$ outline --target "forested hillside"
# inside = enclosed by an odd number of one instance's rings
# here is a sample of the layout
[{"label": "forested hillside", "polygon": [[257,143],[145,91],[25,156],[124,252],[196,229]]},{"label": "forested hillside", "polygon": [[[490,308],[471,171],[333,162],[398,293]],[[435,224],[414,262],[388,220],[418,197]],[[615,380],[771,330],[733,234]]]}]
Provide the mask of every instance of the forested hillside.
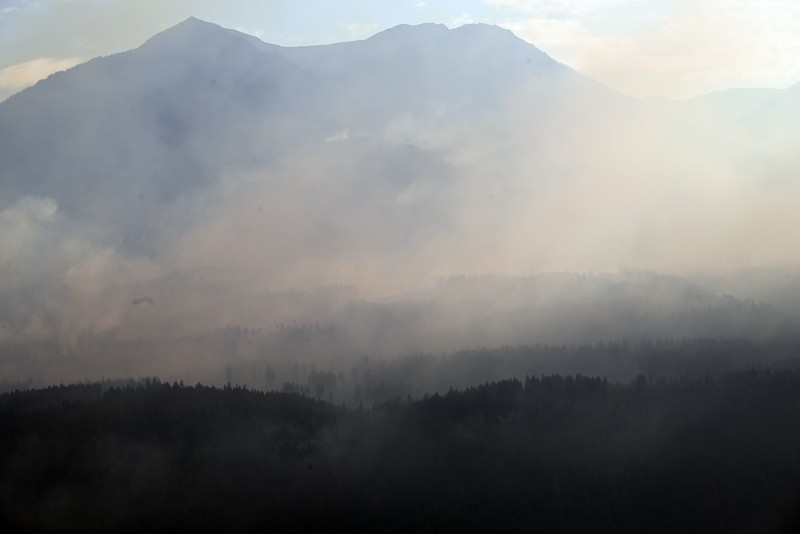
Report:
[{"label": "forested hillside", "polygon": [[642,375],[627,385],[614,385],[602,378],[552,375],[500,381],[414,400],[400,398],[370,407],[338,407],[296,394],[255,392],[239,387],[215,388],[162,383],[158,379],[55,387],[3,394],[0,403],[0,528],[11,531],[271,530],[276,531],[561,531],[582,532],[793,531],[800,526],[800,479],[800,372],[750,370],[709,377],[652,382]]}]

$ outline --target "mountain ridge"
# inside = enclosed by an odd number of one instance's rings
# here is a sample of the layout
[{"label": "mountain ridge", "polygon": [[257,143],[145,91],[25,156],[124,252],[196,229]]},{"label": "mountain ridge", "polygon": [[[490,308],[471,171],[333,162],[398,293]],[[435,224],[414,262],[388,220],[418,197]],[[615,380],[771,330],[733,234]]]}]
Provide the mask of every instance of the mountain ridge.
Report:
[{"label": "mountain ridge", "polygon": [[[621,262],[652,268],[710,257],[724,246],[718,235],[741,230],[739,212],[755,197],[774,214],[790,215],[787,205],[797,165],[792,147],[794,126],[782,102],[740,117],[722,105],[722,116],[736,119],[732,128],[713,114],[677,103],[655,112],[556,61],[507,30],[491,26],[400,26],[360,41],[308,47],[280,47],[199,19],[188,19],[129,51],[99,58],[53,76],[0,105],[0,250],[8,259],[0,268],[3,284],[31,289],[41,302],[57,302],[67,323],[75,306],[87,312],[72,314],[92,327],[126,319],[167,326],[169,313],[139,306],[133,316],[107,303],[128,302],[150,293],[168,274],[195,268],[224,273],[238,291],[175,289],[174,306],[159,296],[157,310],[172,309],[174,317],[217,318],[204,303],[217,297],[233,309],[248,296],[267,288],[357,285],[371,297],[430,287],[443,275],[583,270],[606,271]],[[118,287],[141,287],[141,294],[118,299]],[[736,201],[710,204],[708,198],[732,198]],[[180,295],[217,295],[193,301]],[[774,246],[778,259],[791,248]],[[49,287],[69,288],[51,297]],[[761,224],[753,207],[753,229]]]},{"label": "mountain ridge", "polygon": [[[497,113],[490,108],[508,90],[534,76],[537,84],[550,83],[574,73],[504,29],[487,26],[450,30],[443,26],[406,26],[384,31],[367,40],[313,47],[281,47],[246,38],[243,34],[194,17],[159,33],[132,50],[98,58],[52,76],[0,103],[0,134],[11,140],[0,152],[12,167],[0,172],[0,187],[8,193],[3,207],[25,193],[44,196],[48,191],[62,207],[73,210],[89,190],[102,189],[107,177],[93,176],[89,160],[94,156],[75,143],[97,143],[117,138],[117,151],[139,168],[146,159],[162,162],[159,169],[139,170],[127,182],[141,180],[143,175],[163,175],[182,151],[193,150],[191,138],[215,136],[214,129],[254,129],[246,137],[263,137],[263,120],[289,122],[289,129],[317,129],[316,122],[327,130],[316,134],[323,139],[346,127],[377,131],[400,112],[428,117],[433,110],[451,107],[451,113]],[[27,169],[14,168],[28,147],[51,153],[54,163],[26,160]],[[189,174],[199,176],[191,157],[166,174],[174,177]],[[429,54],[420,33],[447,37],[443,46]],[[158,157],[136,155],[135,146],[151,145],[158,140],[163,147],[152,146]],[[141,193],[169,199],[180,196],[184,186],[169,186],[170,193]],[[498,61],[504,46],[514,50],[512,61]],[[46,177],[56,175],[74,176],[53,185]],[[318,117],[308,121],[297,114],[302,107]],[[494,43],[489,54],[476,56],[488,43]],[[489,35],[477,44],[467,34]],[[187,182],[207,183],[210,178],[196,178]],[[238,150],[225,164],[242,155]],[[144,188],[162,190],[165,186],[155,185]],[[532,53],[535,66],[525,62]],[[556,97],[555,86],[546,98]],[[205,145],[221,144],[209,138]],[[66,191],[77,188],[76,198]],[[123,135],[120,125],[130,125]],[[29,125],[39,123],[36,132]],[[116,117],[113,123],[103,117]],[[126,174],[125,168],[113,172]]]}]

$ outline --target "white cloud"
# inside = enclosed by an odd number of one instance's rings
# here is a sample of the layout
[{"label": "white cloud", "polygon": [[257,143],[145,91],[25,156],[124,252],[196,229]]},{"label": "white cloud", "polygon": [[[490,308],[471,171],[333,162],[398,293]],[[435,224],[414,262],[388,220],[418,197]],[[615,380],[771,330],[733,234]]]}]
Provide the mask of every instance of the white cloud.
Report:
[{"label": "white cloud", "polygon": [[674,2],[669,10],[664,7],[630,10],[632,3],[624,0],[603,0],[592,2],[580,0],[529,2],[518,0],[487,0],[489,4],[505,11],[510,17],[502,25],[541,48],[555,58],[621,91],[636,96],[659,94],[685,99],[706,92],[738,86],[785,87],[797,82],[800,69],[800,2],[780,0],[763,1],[743,0],[709,0],[702,2]]},{"label": "white cloud", "polygon": [[256,28],[237,27],[233,29],[237,30],[236,31],[262,39],[266,36],[265,30]]},{"label": "white cloud", "polygon": [[21,10],[22,9],[18,6],[10,6],[6,7],[0,8],[0,17],[1,17],[10,13],[16,12]]},{"label": "white cloud", "polygon": [[537,1],[523,0],[486,0],[485,4],[491,7],[509,10],[530,16],[539,17],[579,16],[597,12],[616,6],[632,3],[633,0],[541,0]]},{"label": "white cloud", "polygon": [[473,16],[469,13],[463,13],[457,17],[452,20],[449,26],[454,28],[459,27],[466,24],[471,24],[476,22]]},{"label": "white cloud", "polygon": [[19,64],[13,65],[0,69],[0,98],[4,92],[20,90],[31,85],[55,72],[68,69],[80,63],[83,60],[74,57],[58,59],[43,57]]},{"label": "white cloud", "polygon": [[371,23],[350,22],[342,24],[342,29],[346,32],[348,36],[354,39],[359,39],[369,37],[373,35],[379,31],[377,24]]},{"label": "white cloud", "polygon": [[340,131],[339,131],[334,134],[327,137],[324,141],[325,143],[329,143],[346,140],[350,138],[349,130],[345,129]]}]

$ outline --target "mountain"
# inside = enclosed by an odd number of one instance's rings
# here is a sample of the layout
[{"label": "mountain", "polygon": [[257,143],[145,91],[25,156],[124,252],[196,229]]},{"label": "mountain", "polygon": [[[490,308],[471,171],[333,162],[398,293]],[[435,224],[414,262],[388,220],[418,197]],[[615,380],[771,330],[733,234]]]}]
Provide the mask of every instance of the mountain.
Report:
[{"label": "mountain", "polygon": [[800,150],[800,130],[794,124],[796,118],[800,117],[800,83],[785,89],[752,88],[721,91],[701,96],[689,102],[693,112],[721,125],[733,134],[762,150],[775,153]]},{"label": "mountain", "polygon": [[546,109],[565,85],[585,85],[588,91],[600,88],[503,29],[479,24],[451,30],[438,25],[407,26],[390,29],[364,41],[327,46],[288,48],[268,45],[243,34],[192,18],[154,37],[135,50],[101,58],[54,75],[0,104],[0,160],[5,162],[0,172],[1,209],[28,195],[52,198],[66,216],[117,226],[126,246],[148,251],[159,228],[162,207],[219,180],[228,169],[245,166],[268,167],[294,146],[317,142],[344,131],[374,133],[391,126],[393,121],[423,120],[429,128],[443,129],[455,117],[465,123],[498,111],[508,93],[531,84],[548,93],[541,106]]},{"label": "mountain", "polygon": [[[301,70],[277,55],[259,51],[243,39],[208,24],[189,20],[155,37],[136,50],[94,60],[70,70],[56,74],[0,104],[0,134],[6,141],[0,150],[4,165],[0,179],[5,207],[24,195],[46,196],[54,199],[67,215],[103,221],[134,228],[163,205],[216,178],[222,168],[252,152],[256,147],[241,145],[259,129],[254,122],[264,120],[279,121],[297,100],[294,81],[305,76]],[[235,137],[238,143],[223,142]]]},{"label": "mountain", "polygon": [[[322,46],[282,47],[192,17],[129,51],[96,59],[50,77],[0,103],[0,328],[0,336],[31,331],[53,333],[112,330],[123,324],[180,331],[177,318],[191,317],[193,327],[243,322],[258,308],[260,321],[293,320],[293,304],[264,311],[250,298],[270,292],[333,286],[359,286],[363,297],[386,297],[427,288],[452,275],[520,274],[550,271],[613,271],[621,264],[660,270],[707,268],[747,254],[782,262],[794,258],[780,230],[795,220],[792,174],[798,169],[793,121],[798,89],[742,96],[752,103],[745,114],[739,98],[714,96],[688,103],[641,102],[623,96],[560,63],[503,28],[478,24],[449,29],[441,25],[398,26],[361,41]],[[315,320],[325,312],[304,310],[304,319]]]}]

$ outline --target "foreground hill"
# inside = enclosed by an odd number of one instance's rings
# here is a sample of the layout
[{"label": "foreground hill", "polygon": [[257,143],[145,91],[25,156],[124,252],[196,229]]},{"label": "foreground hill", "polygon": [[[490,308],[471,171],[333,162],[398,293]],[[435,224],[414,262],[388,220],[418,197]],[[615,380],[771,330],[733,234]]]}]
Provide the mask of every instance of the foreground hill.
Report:
[{"label": "foreground hill", "polygon": [[800,435],[794,423],[800,414],[800,374],[795,371],[745,371],[714,378],[653,383],[641,376],[628,386],[615,386],[597,378],[552,376],[499,382],[413,401],[394,401],[365,410],[339,408],[295,395],[163,384],[150,380],[138,384],[69,386],[1,395],[0,522],[6,531],[33,530],[62,531],[212,528],[239,531],[267,528],[274,531],[411,530],[529,530],[597,532],[685,531],[791,531],[798,526]]}]

